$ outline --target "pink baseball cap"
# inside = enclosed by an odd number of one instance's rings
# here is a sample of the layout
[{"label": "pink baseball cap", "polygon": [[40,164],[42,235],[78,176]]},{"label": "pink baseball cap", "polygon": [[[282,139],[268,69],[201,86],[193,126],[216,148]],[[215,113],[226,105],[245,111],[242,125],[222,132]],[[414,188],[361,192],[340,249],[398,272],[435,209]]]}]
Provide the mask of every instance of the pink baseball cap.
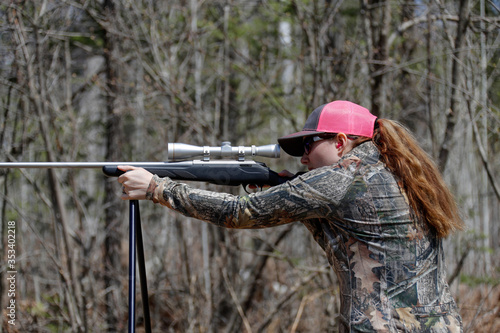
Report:
[{"label": "pink baseball cap", "polygon": [[332,133],[342,133],[372,138],[374,129],[375,121],[377,117],[370,113],[368,109],[354,103],[347,101],[334,101],[327,104],[322,105],[315,109],[308,118],[302,131],[279,138],[278,142],[283,150],[290,155],[295,156],[301,156],[304,154],[303,137]]}]

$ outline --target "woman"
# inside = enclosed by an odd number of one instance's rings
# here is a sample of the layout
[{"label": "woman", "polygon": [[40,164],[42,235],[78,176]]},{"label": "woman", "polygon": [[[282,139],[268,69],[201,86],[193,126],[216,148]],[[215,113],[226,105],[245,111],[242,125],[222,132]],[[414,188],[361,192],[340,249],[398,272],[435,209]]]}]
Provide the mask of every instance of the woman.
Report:
[{"label": "woman", "polygon": [[310,171],[287,182],[263,192],[242,196],[235,196],[191,188],[166,178],[161,179],[142,169],[131,167],[121,167],[127,172],[118,179],[124,190],[123,199],[149,199],[189,216],[228,228],[264,228],[300,221],[306,226],[326,254],[339,279],[341,300],[340,332],[462,332],[462,322],[446,283],[441,239],[464,227],[453,198],[432,161],[403,127],[388,119],[378,119],[365,108],[347,101],[335,101],[319,107],[309,116],[302,131],[277,139],[283,150],[294,156],[302,156],[301,161]]}]

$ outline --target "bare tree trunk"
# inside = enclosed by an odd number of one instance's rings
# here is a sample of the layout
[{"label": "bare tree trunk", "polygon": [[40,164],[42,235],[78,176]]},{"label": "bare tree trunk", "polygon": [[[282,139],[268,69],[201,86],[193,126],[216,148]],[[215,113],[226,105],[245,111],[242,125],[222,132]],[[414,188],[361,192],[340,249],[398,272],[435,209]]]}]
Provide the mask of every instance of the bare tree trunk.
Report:
[{"label": "bare tree trunk", "polygon": [[[6,258],[5,254],[8,247],[8,243],[4,241],[7,228],[4,227],[7,223],[7,199],[9,195],[9,188],[8,184],[9,170],[7,169],[3,175],[3,194],[1,210],[0,217],[0,258]],[[9,87],[6,100],[4,112],[4,120],[1,127],[0,134],[0,143],[4,144],[4,139],[6,135],[6,132],[9,115],[12,92],[12,88]],[[0,270],[0,305],[4,306],[3,297],[8,293],[4,293],[4,285],[6,280],[4,276],[4,270]],[[3,331],[3,318],[0,324],[0,333],[4,332]],[[9,153],[12,149],[12,147],[6,147],[6,149]],[[12,131],[14,137],[15,131]],[[14,130],[15,128],[18,126],[14,126]],[[17,122],[14,124],[17,125]]]},{"label": "bare tree trunk", "polygon": [[441,171],[445,169],[448,158],[450,152],[453,139],[453,135],[457,121],[459,112],[458,103],[461,81],[460,68],[463,51],[462,48],[465,42],[465,36],[469,21],[469,0],[460,0],[459,14],[459,18],[455,40],[454,39],[451,80],[450,86],[451,91],[450,102],[450,107],[446,115],[446,121],[444,137],[439,153],[438,161],[438,165]]},{"label": "bare tree trunk", "polygon": [[361,4],[364,15],[365,25],[365,32],[367,36],[368,50],[368,58],[370,73],[371,99],[371,112],[375,115],[380,116],[387,102],[386,99],[385,73],[384,71],[388,63],[389,56],[388,49],[388,40],[391,18],[391,10],[389,1],[381,0],[362,0]]},{"label": "bare tree trunk", "polygon": [[[106,296],[106,320],[108,332],[115,332],[125,328],[124,324],[118,322],[118,318],[122,315],[120,312],[122,302],[121,291],[120,273],[122,229],[120,227],[122,223],[120,211],[123,206],[120,199],[116,194],[116,179],[106,180],[105,187],[105,196],[104,200],[105,214],[105,222],[104,259],[105,265],[104,284],[107,291]],[[116,97],[118,92],[117,83],[118,80],[114,56],[115,48],[115,38],[110,31],[105,31],[104,36],[104,49],[106,88],[106,144],[105,157],[106,161],[115,161],[120,159],[122,147],[121,132],[121,118],[116,104]],[[110,21],[115,14],[115,6],[112,0],[106,0],[103,4],[103,9]]]},{"label": "bare tree trunk", "polygon": [[[481,71],[480,100],[481,110],[483,114],[482,120],[483,133],[479,134],[476,138],[478,146],[482,146],[480,140],[485,143],[483,144],[484,153],[480,156],[488,156],[488,135],[487,131],[489,118],[488,114],[487,81],[487,66],[486,49],[485,22],[481,20],[480,25],[481,29],[480,36],[480,58]],[[490,228],[490,212],[489,197],[487,196],[481,201],[481,207],[483,222],[483,233],[489,236],[484,238],[484,248],[492,248],[490,233],[493,231]],[[481,174],[481,187],[485,193],[489,193],[490,186],[488,169],[486,167]],[[488,275],[492,273],[491,260],[491,256],[489,251],[485,251],[485,270]],[[480,0],[480,17],[485,17],[485,0]]]},{"label": "bare tree trunk", "polygon": [[[194,54],[195,106],[195,112],[204,122],[203,127],[209,127],[212,123],[209,112],[203,108],[203,86],[202,81],[203,61],[202,46],[200,42],[201,37],[198,30],[198,9],[199,7],[198,0],[190,0],[191,16],[191,37],[194,47]],[[206,223],[202,223],[201,228],[202,254],[203,270],[204,288],[206,303],[204,307],[205,311],[203,320],[200,324],[206,327],[209,333],[213,332],[213,303],[210,255],[211,250],[210,246],[211,242],[209,230],[210,226]],[[204,140],[211,139],[214,137],[213,132],[209,131],[209,133],[204,133]],[[211,145],[216,142],[210,142]],[[202,317],[197,320],[201,321]]]},{"label": "bare tree trunk", "polygon": [[230,70],[230,48],[229,39],[227,35],[228,33],[229,18],[231,7],[231,0],[228,0],[224,7],[224,32],[225,36],[224,43],[223,72],[224,81],[223,84],[223,100],[222,107],[223,113],[221,130],[222,128],[222,137],[224,140],[228,140],[230,118],[229,120],[230,107],[229,103],[230,97],[230,77],[231,79]]},{"label": "bare tree trunk", "polygon": [[[178,282],[182,289],[187,291],[191,290],[191,276],[192,276],[190,264],[190,258],[188,248],[184,234],[183,218],[177,215],[174,220],[174,226],[178,243],[179,249],[179,256],[178,256],[181,268],[181,274],[178,275],[180,279]],[[193,312],[192,304],[192,300],[189,300],[183,304],[188,303],[188,308],[189,306],[187,317],[189,325],[189,319]]]},{"label": "bare tree trunk", "polygon": [[427,67],[426,80],[426,107],[427,121],[432,148],[432,152],[431,156],[435,156],[436,150],[436,143],[434,127],[433,95],[433,91],[432,76],[433,71],[432,42],[431,43],[432,35],[432,22],[430,18],[430,10],[427,14],[427,22],[426,45],[427,59],[426,63]]}]

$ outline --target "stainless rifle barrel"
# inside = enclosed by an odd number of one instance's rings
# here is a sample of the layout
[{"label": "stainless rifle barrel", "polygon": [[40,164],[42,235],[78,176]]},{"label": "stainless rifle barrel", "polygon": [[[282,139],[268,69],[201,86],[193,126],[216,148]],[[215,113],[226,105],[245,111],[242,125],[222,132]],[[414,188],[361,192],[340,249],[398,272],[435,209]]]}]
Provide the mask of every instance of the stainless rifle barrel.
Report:
[{"label": "stainless rifle barrel", "polygon": [[162,162],[0,162],[0,169],[3,168],[101,168],[104,166],[129,165],[136,165],[140,164],[142,166],[156,166],[168,163]]}]

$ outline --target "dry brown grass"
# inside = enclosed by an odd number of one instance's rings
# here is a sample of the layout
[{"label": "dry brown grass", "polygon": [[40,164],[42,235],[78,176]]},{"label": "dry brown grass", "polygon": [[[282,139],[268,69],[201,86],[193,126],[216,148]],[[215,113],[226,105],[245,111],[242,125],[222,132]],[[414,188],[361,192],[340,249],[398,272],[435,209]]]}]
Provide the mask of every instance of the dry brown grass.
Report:
[{"label": "dry brown grass", "polygon": [[471,333],[475,332],[480,333],[500,333],[500,285],[493,286],[489,285],[480,285],[472,287],[464,284],[461,284],[459,288],[459,293],[456,298],[463,320],[465,333]]}]

